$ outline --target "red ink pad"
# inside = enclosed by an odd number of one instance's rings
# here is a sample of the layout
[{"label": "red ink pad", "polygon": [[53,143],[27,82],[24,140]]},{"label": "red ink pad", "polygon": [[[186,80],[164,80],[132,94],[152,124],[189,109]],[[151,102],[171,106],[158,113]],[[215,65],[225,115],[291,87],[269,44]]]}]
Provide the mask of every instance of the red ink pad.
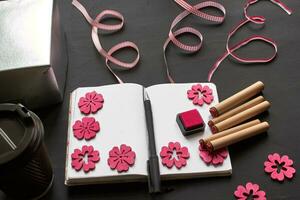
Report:
[{"label": "red ink pad", "polygon": [[205,126],[205,124],[200,114],[197,109],[193,109],[193,110],[186,111],[178,114],[176,120],[180,128],[183,135],[187,136],[204,130]]}]

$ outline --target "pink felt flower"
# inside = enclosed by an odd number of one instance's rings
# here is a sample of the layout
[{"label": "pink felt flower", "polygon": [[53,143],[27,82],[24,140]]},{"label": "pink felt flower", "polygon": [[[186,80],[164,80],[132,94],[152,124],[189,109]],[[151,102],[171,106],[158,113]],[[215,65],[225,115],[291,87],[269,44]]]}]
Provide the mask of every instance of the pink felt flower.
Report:
[{"label": "pink felt flower", "polygon": [[93,146],[88,146],[84,145],[81,150],[79,149],[75,149],[71,156],[72,160],[71,166],[77,171],[80,171],[83,167],[84,172],[88,172],[91,170],[95,169],[95,163],[96,163],[100,160],[99,153],[98,151],[94,150]]},{"label": "pink felt flower", "polygon": [[94,91],[89,93],[89,92],[85,94],[85,97],[81,97],[78,103],[79,108],[82,113],[86,114],[95,113],[100,109],[104,106],[103,105],[104,99],[102,95],[97,93]]},{"label": "pink felt flower", "polygon": [[264,191],[260,190],[259,185],[249,182],[245,185],[247,186],[239,185],[234,193],[236,199],[241,200],[253,199],[258,200],[266,200],[266,193]]},{"label": "pink felt flower", "polygon": [[131,147],[124,144],[123,143],[120,147],[120,148],[116,146],[112,148],[109,152],[108,165],[109,165],[111,169],[117,169],[118,172],[124,172],[128,171],[129,167],[130,166],[131,166],[135,163],[135,159],[136,155],[134,151],[132,151]]},{"label": "pink felt flower", "polygon": [[180,143],[178,142],[169,142],[168,146],[163,146],[161,149],[160,156],[162,160],[162,164],[168,167],[168,168],[172,168],[174,165],[179,169],[187,164],[186,160],[190,157],[190,155],[187,147],[181,147]]},{"label": "pink felt flower", "polygon": [[202,106],[204,103],[209,104],[213,101],[212,89],[211,89],[207,86],[206,85],[202,87],[202,85],[200,84],[195,84],[197,85],[193,85],[191,89],[187,91],[187,95],[189,99],[193,100],[193,104],[197,105]]},{"label": "pink felt flower", "polygon": [[205,163],[209,164],[218,165],[223,163],[225,158],[228,156],[228,152],[226,148],[224,148],[211,152],[208,150],[207,149],[204,145],[200,144],[199,147],[199,154],[201,158]]},{"label": "pink felt flower", "polygon": [[264,162],[265,169],[264,167],[264,169],[266,173],[270,173],[272,179],[280,181],[283,181],[285,177],[290,178],[292,178],[294,174],[296,171],[294,167],[292,167],[293,163],[293,160],[289,159],[290,158],[286,155],[283,155],[282,157],[277,153],[272,154],[268,155],[268,160]]},{"label": "pink felt flower", "polygon": [[97,132],[99,132],[100,128],[99,122],[94,119],[96,118],[90,117],[84,117],[83,116],[82,121],[78,120],[74,123],[73,128],[73,133],[76,138],[82,140],[80,139],[86,138],[84,139],[89,140],[95,137]]}]

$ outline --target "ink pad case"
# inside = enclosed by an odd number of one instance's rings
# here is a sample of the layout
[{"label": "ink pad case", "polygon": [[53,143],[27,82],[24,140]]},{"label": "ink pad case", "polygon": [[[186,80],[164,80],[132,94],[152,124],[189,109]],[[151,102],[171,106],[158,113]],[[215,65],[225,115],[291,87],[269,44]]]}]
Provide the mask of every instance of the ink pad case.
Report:
[{"label": "ink pad case", "polygon": [[186,136],[203,131],[205,128],[205,124],[198,110],[196,109],[191,110],[187,111],[177,114],[176,120],[179,127],[183,135]]}]

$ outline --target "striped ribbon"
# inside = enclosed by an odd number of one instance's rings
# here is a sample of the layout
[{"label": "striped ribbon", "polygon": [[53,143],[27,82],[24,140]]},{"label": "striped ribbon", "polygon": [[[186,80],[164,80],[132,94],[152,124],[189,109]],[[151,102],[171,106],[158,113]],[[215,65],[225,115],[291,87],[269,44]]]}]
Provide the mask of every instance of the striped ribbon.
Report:
[{"label": "striped ribbon", "polygon": [[[109,64],[110,62],[122,68],[126,69],[130,69],[135,67],[139,61],[140,56],[139,51],[137,45],[130,41],[126,41],[119,43],[112,47],[107,51],[102,47],[99,37],[98,33],[98,29],[106,31],[114,31],[112,32],[118,31],[122,29],[124,25],[124,18],[121,13],[114,10],[104,10],[97,15],[95,19],[91,18],[84,6],[77,0],[73,0],[72,3],[82,14],[88,22],[92,27],[92,31],[91,34],[94,45],[98,51],[105,59],[106,66],[109,70],[115,77],[119,83],[124,83],[113,70]],[[135,59],[130,62],[124,62],[111,55],[119,50],[126,48],[130,48],[136,51],[137,54]],[[121,22],[118,24],[113,25],[101,23],[101,21],[108,17],[119,20]]]},{"label": "striped ribbon", "polygon": [[[260,35],[256,35],[249,37],[235,45],[231,46],[229,44],[231,38],[240,28],[248,23],[252,23],[260,25],[264,24],[266,20],[264,16],[250,16],[247,11],[249,7],[253,4],[257,3],[260,0],[248,0],[244,7],[244,15],[246,19],[240,22],[228,35],[226,45],[226,51],[215,63],[210,70],[208,76],[208,81],[210,82],[212,78],[214,73],[218,68],[222,61],[230,55],[232,57],[238,61],[242,63],[266,63],[271,61],[276,57],[277,53],[277,46],[275,42],[273,40],[266,37]],[[248,58],[243,58],[234,53],[237,50],[244,46],[245,46],[253,41],[257,41],[258,40],[264,42],[271,45],[273,47],[274,51],[273,55],[269,57],[263,58],[256,58],[252,59]],[[270,0],[270,1],[284,10],[287,14],[291,15],[292,13],[291,9],[290,9],[284,4],[279,0]]]},{"label": "striped ribbon", "polygon": [[[186,10],[184,11],[177,16],[173,21],[171,25],[168,37],[165,42],[163,46],[163,52],[165,65],[168,79],[172,83],[174,83],[174,80],[171,75],[168,64],[166,56],[166,51],[169,44],[171,42],[176,46],[181,49],[187,52],[192,53],[199,51],[201,49],[203,38],[202,34],[197,30],[191,27],[187,26],[179,29],[173,32],[174,27],[181,21],[186,17],[191,14],[192,14],[208,21],[213,22],[218,24],[223,23],[225,18],[226,12],[225,8],[220,4],[212,1],[207,1],[199,3],[193,6],[188,3],[184,0],[175,0],[176,3]],[[181,35],[187,33],[194,35],[199,39],[199,43],[195,45],[188,45],[183,43],[176,38]],[[222,12],[224,16],[217,16],[208,14],[200,11],[201,9],[211,7],[216,9]]]}]

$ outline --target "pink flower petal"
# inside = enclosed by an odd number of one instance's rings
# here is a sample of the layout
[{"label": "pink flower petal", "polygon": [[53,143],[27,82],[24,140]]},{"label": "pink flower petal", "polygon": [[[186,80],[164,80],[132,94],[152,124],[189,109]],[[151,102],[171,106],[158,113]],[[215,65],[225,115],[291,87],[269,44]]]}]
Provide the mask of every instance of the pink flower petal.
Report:
[{"label": "pink flower petal", "polygon": [[200,156],[203,161],[207,163],[211,163],[213,159],[213,156],[208,152],[210,151],[201,150],[200,152]]},{"label": "pink flower petal", "polygon": [[211,95],[212,93],[212,89],[211,89],[206,85],[205,85],[202,90],[202,94],[203,93],[206,95]]},{"label": "pink flower petal", "polygon": [[264,164],[265,168],[265,172],[271,173],[272,172],[276,170],[278,169],[276,168],[274,168],[272,167],[276,165],[268,161],[265,161]]},{"label": "pink flower petal", "polygon": [[282,164],[284,162],[285,163],[284,166],[289,166],[293,165],[293,160],[289,159],[290,158],[286,155],[284,155],[280,158],[282,159],[280,160]]},{"label": "pink flower petal", "polygon": [[161,148],[160,155],[161,157],[165,157],[171,155],[172,153],[169,149],[168,147],[164,146]]},{"label": "pink flower petal", "polygon": [[109,155],[109,157],[115,157],[119,155],[120,153],[120,151],[118,147],[114,147],[110,150]]},{"label": "pink flower petal", "polygon": [[268,155],[268,159],[272,162],[275,163],[275,161],[281,162],[280,161],[280,155],[278,153],[274,153],[272,156],[272,154]]},{"label": "pink flower petal", "polygon": [[109,165],[111,169],[116,169],[117,166],[120,161],[121,160],[117,157],[109,157],[108,160],[108,165]]},{"label": "pink flower petal", "polygon": [[266,194],[264,191],[261,190],[256,192],[253,194],[259,197],[255,198],[257,200],[266,200],[266,196],[265,198]]},{"label": "pink flower petal", "polygon": [[197,84],[192,86],[192,90],[197,91],[202,91],[202,87],[201,84]]},{"label": "pink flower petal", "polygon": [[174,159],[174,163],[177,169],[179,169],[184,166],[186,166],[186,162],[187,164],[186,160],[187,159],[185,159],[181,157],[180,159],[179,157],[179,160]]},{"label": "pink flower petal", "polygon": [[116,169],[117,169],[118,172],[124,172],[128,171],[129,167],[129,165],[123,162],[119,162]]},{"label": "pink flower petal", "polygon": [[197,102],[198,105],[202,106],[204,103],[203,98],[199,98]]},{"label": "pink flower petal", "polygon": [[174,163],[174,159],[170,159],[170,157],[166,157],[162,158],[162,164],[168,167],[169,168],[173,167]]},{"label": "pink flower petal", "polygon": [[209,95],[207,96],[203,96],[202,100],[203,98],[203,100],[206,104],[210,104],[213,100],[213,96]]},{"label": "pink flower petal", "polygon": [[295,172],[296,174],[296,172],[295,168],[291,167],[284,167],[287,169],[285,170],[282,169],[283,173],[284,173],[285,177],[290,178],[292,178],[294,174]]},{"label": "pink flower petal", "polygon": [[123,157],[123,159],[128,165],[133,165],[135,161],[135,155],[136,157],[135,152],[131,151],[130,153],[129,151],[125,157]]},{"label": "pink flower petal", "polygon": [[239,185],[234,193],[235,196],[239,198],[244,198],[247,197],[243,194],[246,193],[247,193],[246,188],[244,186],[240,185]]},{"label": "pink flower petal", "polygon": [[181,157],[185,158],[189,158],[190,156],[189,152],[187,147],[182,147],[181,149],[182,155],[181,153]]},{"label": "pink flower petal", "polygon": [[195,92],[192,90],[188,90],[187,93],[189,99],[193,99],[198,96],[197,92],[195,95]]}]

